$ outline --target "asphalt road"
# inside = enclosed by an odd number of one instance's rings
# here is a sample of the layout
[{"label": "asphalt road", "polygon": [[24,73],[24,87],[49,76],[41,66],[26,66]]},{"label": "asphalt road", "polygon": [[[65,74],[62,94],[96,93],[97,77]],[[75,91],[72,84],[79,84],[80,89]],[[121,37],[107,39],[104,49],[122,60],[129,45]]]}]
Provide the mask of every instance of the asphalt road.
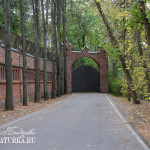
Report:
[{"label": "asphalt road", "polygon": [[44,109],[29,116],[20,119],[4,126],[0,127],[0,150],[149,150],[149,149],[126,121],[124,117],[120,111],[117,107],[112,98],[108,95],[95,93],[77,93],[66,99],[58,103],[48,107]]}]

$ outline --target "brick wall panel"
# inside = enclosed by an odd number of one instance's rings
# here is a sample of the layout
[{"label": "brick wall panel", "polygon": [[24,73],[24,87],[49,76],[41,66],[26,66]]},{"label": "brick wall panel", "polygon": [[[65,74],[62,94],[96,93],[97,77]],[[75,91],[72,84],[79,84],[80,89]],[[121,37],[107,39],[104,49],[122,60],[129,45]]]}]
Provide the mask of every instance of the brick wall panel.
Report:
[{"label": "brick wall panel", "polygon": [[[22,69],[23,61],[21,52],[17,51],[19,50],[12,49],[12,57],[13,71],[16,71],[13,73],[15,77],[14,76],[15,81],[13,81],[13,97],[14,103],[22,102],[23,92],[22,74]],[[6,71],[2,71],[4,70],[0,71],[0,107],[4,107],[5,99],[6,87],[6,83],[4,79],[1,77],[3,77],[1,74]],[[27,92],[29,102],[34,100],[34,91],[35,87],[34,78],[32,77],[31,81],[28,81],[27,84]],[[25,58],[27,58],[27,68],[30,72],[34,72],[34,57],[29,55]],[[50,62],[48,62],[47,67],[47,72],[51,73],[50,81],[48,83],[48,91],[50,96],[52,85],[52,80],[51,82],[52,76],[52,72],[53,68],[52,67],[52,63]],[[5,68],[5,48],[1,46],[0,47],[0,69],[2,68],[1,66],[4,66]],[[44,92],[43,87],[43,82],[42,79],[40,84],[41,86],[41,95],[42,97]],[[43,61],[44,60],[40,59],[40,68],[42,72],[43,70]],[[16,72],[17,71],[19,72]]]}]

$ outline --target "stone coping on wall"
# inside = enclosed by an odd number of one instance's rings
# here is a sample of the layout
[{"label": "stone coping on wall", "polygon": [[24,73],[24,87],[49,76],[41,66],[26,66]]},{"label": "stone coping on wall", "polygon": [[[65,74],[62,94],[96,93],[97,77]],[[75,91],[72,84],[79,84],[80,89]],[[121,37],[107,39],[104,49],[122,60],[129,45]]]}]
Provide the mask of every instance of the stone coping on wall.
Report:
[{"label": "stone coping on wall", "polygon": [[[83,53],[83,51],[71,51],[71,53]],[[87,52],[89,53],[98,54],[100,52]]]},{"label": "stone coping on wall", "polygon": [[[21,80],[17,81],[14,81],[11,83],[16,84],[23,84],[23,81],[19,81]],[[0,81],[0,84],[6,84],[6,80],[2,81]],[[35,83],[35,81],[27,81],[27,83]],[[52,81],[47,81],[47,83],[52,83]],[[40,83],[44,83],[44,81],[40,81]],[[57,83],[57,82],[56,81],[56,83]]]},{"label": "stone coping on wall", "polygon": [[[11,47],[11,50],[15,52],[20,53],[20,51],[18,49],[14,48]],[[3,41],[0,40],[0,47],[1,47],[5,48],[5,44],[1,42]],[[36,57],[28,53],[26,53],[26,56],[34,58]],[[43,58],[38,58],[43,61],[45,60]],[[51,61],[47,61],[49,63],[53,63]],[[21,49],[20,47],[19,49]]]}]

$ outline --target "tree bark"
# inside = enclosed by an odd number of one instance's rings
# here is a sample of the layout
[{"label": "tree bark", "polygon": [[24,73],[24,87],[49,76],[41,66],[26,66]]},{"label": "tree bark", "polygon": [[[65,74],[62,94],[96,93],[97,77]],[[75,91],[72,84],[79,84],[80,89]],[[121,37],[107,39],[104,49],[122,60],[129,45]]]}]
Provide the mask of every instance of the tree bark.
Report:
[{"label": "tree bark", "polygon": [[128,101],[131,101],[131,91],[129,86],[128,85],[127,91],[127,95]]},{"label": "tree bark", "polygon": [[35,31],[35,89],[34,98],[34,102],[39,102],[40,100],[40,67],[39,56],[40,44],[39,46],[40,42],[39,27],[39,0],[32,0],[33,10],[34,23]]},{"label": "tree bark", "polygon": [[[61,31],[60,33],[60,44],[61,58],[60,63],[61,61],[60,65],[61,69],[60,67],[61,74],[60,83],[61,81],[60,86],[60,95],[64,95],[64,55],[62,47],[61,38]],[[63,8],[62,4],[63,6],[63,2],[60,0],[60,20],[61,22],[61,18],[63,15],[62,14]]]},{"label": "tree bark", "polygon": [[136,38],[137,36],[137,42],[140,58],[141,56],[142,64],[143,68],[144,68],[146,80],[147,80],[148,92],[149,94],[150,92],[150,78],[148,73],[149,71],[148,67],[143,57],[144,57],[141,43],[140,31],[137,31]]},{"label": "tree bark", "polygon": [[57,30],[58,44],[59,52],[58,57],[58,61],[57,68],[58,66],[57,72],[58,76],[57,85],[57,96],[60,96],[61,82],[61,42],[60,27],[60,23],[61,15],[60,17],[61,13],[61,1],[59,0],[57,0]]},{"label": "tree bark", "polygon": [[10,0],[5,0],[4,3],[4,15],[5,29],[4,27],[5,33],[5,57],[6,73],[6,95],[5,106],[5,110],[12,110],[14,109],[13,100],[13,83],[12,66],[12,59],[11,54],[10,37]]},{"label": "tree bark", "polygon": [[51,0],[51,14],[52,22],[51,20],[52,26],[52,57],[53,69],[52,84],[52,88],[51,97],[52,99],[56,98],[56,70],[57,54],[57,46],[56,31],[56,4],[55,0]]},{"label": "tree bark", "polygon": [[96,4],[100,14],[107,29],[109,36],[111,42],[114,47],[116,48],[120,62],[122,66],[124,72],[127,79],[127,81],[129,84],[131,90],[133,101],[134,104],[138,104],[141,103],[137,100],[136,91],[134,89],[134,87],[132,83],[132,80],[129,70],[127,69],[124,57],[120,54],[119,47],[117,40],[114,36],[112,31],[111,30],[111,29],[107,20],[104,13],[101,8],[100,2],[98,2],[95,0]]},{"label": "tree bark", "polygon": [[133,104],[139,104],[140,103],[137,99],[136,91],[134,90],[134,86],[132,84],[132,80],[129,70],[127,69],[125,61],[123,57],[121,56],[123,55],[119,55],[119,59],[121,63],[123,70],[127,79],[128,84],[131,90],[132,97],[133,101]]},{"label": "tree bark", "polygon": [[46,20],[44,14],[44,9],[43,0],[41,0],[42,17],[43,28],[44,32],[44,64],[43,68],[44,74],[43,78],[44,82],[44,100],[48,100],[49,97],[48,92],[48,87],[47,82],[48,84],[47,69],[47,34],[48,20],[48,10],[49,0],[46,1]]},{"label": "tree bark", "polygon": [[61,66],[61,84],[60,91],[60,95],[64,95],[64,62],[63,64],[64,60],[63,56],[61,56],[61,63],[62,61]]},{"label": "tree bark", "polygon": [[85,35],[82,35],[82,42],[84,48],[85,45]]},{"label": "tree bark", "polygon": [[27,47],[26,45],[25,30],[25,19],[24,4],[24,0],[20,0],[20,11],[21,27],[22,43],[22,47],[23,63],[23,67],[22,71],[23,79],[23,106],[27,106],[27,67],[26,52]]},{"label": "tree bark", "polygon": [[145,3],[144,1],[139,1],[140,9],[142,16],[142,17],[144,24],[146,32],[146,34],[149,47],[150,45],[150,23],[149,22],[146,14]]},{"label": "tree bark", "polygon": [[66,42],[66,0],[63,0],[63,37],[64,41],[63,39],[64,47],[63,46],[64,49],[64,94],[67,94],[67,57]]}]

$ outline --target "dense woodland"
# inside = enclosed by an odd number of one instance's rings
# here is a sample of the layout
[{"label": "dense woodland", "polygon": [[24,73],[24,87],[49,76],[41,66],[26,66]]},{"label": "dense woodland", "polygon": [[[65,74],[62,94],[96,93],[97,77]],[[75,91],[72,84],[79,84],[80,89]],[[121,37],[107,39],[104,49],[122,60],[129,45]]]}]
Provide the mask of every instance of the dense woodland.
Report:
[{"label": "dense woodland", "polygon": [[[140,100],[150,100],[150,22],[150,0],[66,0],[0,0],[0,26],[5,27],[5,40],[6,58],[6,100],[5,109],[8,110],[14,109],[12,91],[12,68],[10,48],[10,34],[12,32],[22,37],[22,45],[21,45],[23,53],[23,105],[27,107],[27,95],[26,62],[26,39],[34,43],[35,45],[35,53],[34,51],[36,68],[35,81],[35,102],[40,102],[40,78],[39,59],[40,47],[43,47],[44,59],[44,99],[47,100],[49,96],[47,90],[47,75],[46,71],[47,61],[47,51],[52,52],[53,74],[53,78],[51,98],[62,95],[67,93],[67,81],[66,58],[66,42],[68,41],[71,45],[73,51],[81,51],[84,46],[88,46],[89,50],[95,52],[100,44],[107,52],[109,60],[109,68],[108,77],[110,92],[116,95],[121,95],[128,98],[129,102],[132,99],[134,104],[140,103]],[[90,65],[97,69],[99,69],[97,65],[93,60],[86,58],[82,58],[73,63],[73,68],[82,65]],[[56,87],[56,71],[58,75],[57,90]],[[64,56],[62,56],[62,44],[63,42]]]}]

